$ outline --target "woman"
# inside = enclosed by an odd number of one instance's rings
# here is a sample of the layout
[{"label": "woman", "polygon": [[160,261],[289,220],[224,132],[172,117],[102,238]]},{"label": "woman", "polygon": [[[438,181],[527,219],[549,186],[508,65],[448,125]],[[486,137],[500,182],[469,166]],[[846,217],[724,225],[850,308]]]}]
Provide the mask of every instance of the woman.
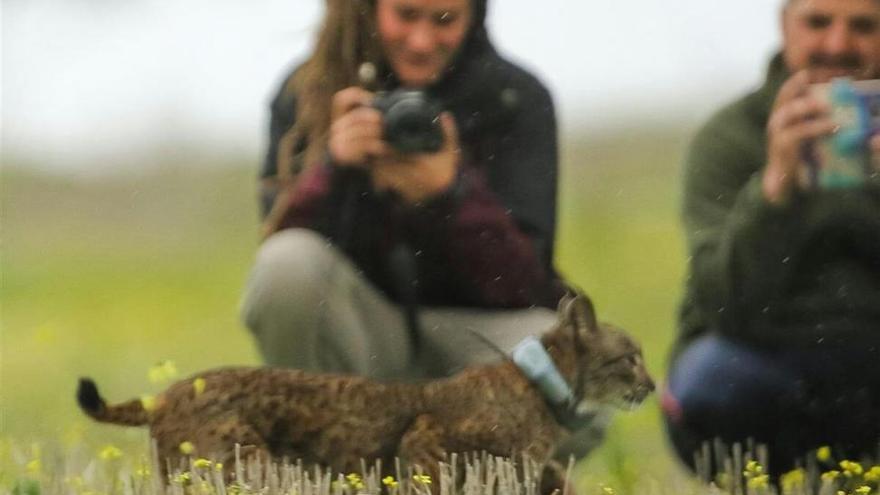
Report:
[{"label": "woman", "polygon": [[[549,93],[532,75],[498,56],[488,39],[484,24],[486,0],[327,0],[325,21],[312,55],[286,79],[272,105],[270,145],[262,173],[266,239],[259,252],[244,296],[243,315],[267,364],[313,370],[353,373],[380,378],[415,378],[446,375],[471,362],[497,358],[525,336],[542,332],[555,322],[554,308],[564,288],[552,265],[557,179],[557,147],[554,111]],[[388,92],[398,88],[419,89],[445,109],[438,119],[443,142],[436,151],[407,153],[394,148],[383,134],[384,115],[375,106],[373,89]]]}]

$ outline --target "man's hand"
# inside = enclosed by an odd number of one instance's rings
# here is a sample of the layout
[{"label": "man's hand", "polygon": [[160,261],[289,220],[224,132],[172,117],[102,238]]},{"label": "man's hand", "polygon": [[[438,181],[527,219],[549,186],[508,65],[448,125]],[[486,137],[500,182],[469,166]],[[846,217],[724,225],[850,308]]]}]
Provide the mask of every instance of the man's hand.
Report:
[{"label": "man's hand", "polygon": [[440,194],[448,189],[455,179],[460,160],[460,150],[457,130],[454,119],[447,111],[440,115],[441,126],[444,137],[443,147],[435,153],[423,153],[403,154],[392,151],[387,154],[375,157],[370,167],[373,186],[378,191],[392,190],[398,193],[404,201],[410,204],[417,204]]},{"label": "man's hand", "polygon": [[795,188],[807,186],[807,176],[801,153],[805,143],[834,132],[836,128],[830,117],[828,105],[812,96],[809,91],[809,79],[805,70],[792,75],[782,86],[775,101],[767,126],[768,146],[767,164],[763,174],[762,183],[763,196],[772,204],[779,205],[787,202]]},{"label": "man's hand", "polygon": [[880,174],[880,133],[872,137],[869,143],[871,150],[871,161],[873,168],[873,172]]},{"label": "man's hand", "polygon": [[372,159],[390,153],[389,146],[382,139],[383,128],[381,112],[370,106],[373,98],[373,94],[359,87],[349,87],[338,92],[334,95],[332,103],[331,122],[328,141],[329,152],[334,163],[340,166],[367,166]]}]

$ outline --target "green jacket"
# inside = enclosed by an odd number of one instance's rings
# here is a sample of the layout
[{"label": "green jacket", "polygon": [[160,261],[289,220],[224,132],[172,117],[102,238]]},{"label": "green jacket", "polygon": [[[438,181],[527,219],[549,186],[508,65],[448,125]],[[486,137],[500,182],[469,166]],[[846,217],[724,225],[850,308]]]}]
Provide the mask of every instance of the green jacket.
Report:
[{"label": "green jacket", "polygon": [[861,338],[869,345],[880,344],[880,178],[875,173],[863,188],[800,192],[784,207],[769,206],[761,194],[761,175],[766,159],[766,124],[777,91],[789,75],[779,54],[772,61],[763,87],[718,111],[696,135],[685,160],[683,219],[689,254],[689,275],[680,315],[680,334],[673,353],[694,337],[713,330],[761,345],[777,346],[827,344]]}]

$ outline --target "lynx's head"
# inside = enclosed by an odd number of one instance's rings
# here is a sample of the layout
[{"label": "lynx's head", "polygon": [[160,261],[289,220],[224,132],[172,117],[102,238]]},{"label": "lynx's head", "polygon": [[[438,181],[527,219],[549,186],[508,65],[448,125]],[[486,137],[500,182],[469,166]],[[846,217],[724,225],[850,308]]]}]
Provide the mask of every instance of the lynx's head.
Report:
[{"label": "lynx's head", "polygon": [[598,322],[591,300],[581,292],[563,298],[559,305],[559,326],[552,332],[565,338],[554,345],[567,345],[571,347],[569,351],[559,354],[568,356],[572,389],[576,400],[575,409],[579,414],[585,414],[603,406],[609,406],[629,410],[635,408],[656,388],[645,366],[640,346],[622,330],[610,324]]}]

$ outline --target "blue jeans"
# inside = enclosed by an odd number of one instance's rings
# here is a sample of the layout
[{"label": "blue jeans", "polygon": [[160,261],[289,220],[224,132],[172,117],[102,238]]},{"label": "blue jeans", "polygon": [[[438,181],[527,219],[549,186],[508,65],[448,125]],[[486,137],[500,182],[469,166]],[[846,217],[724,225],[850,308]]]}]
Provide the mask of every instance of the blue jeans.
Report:
[{"label": "blue jeans", "polygon": [[799,348],[773,352],[759,349],[712,333],[695,340],[680,353],[672,364],[662,400],[662,407],[668,435],[682,461],[693,467],[694,455],[704,442],[719,438],[728,445],[750,439],[768,446],[770,469],[777,473],[790,469],[808,451],[824,445],[832,446],[836,459],[849,458],[855,459],[864,455],[877,456],[880,443],[880,353],[877,348],[862,345],[849,348]]}]

